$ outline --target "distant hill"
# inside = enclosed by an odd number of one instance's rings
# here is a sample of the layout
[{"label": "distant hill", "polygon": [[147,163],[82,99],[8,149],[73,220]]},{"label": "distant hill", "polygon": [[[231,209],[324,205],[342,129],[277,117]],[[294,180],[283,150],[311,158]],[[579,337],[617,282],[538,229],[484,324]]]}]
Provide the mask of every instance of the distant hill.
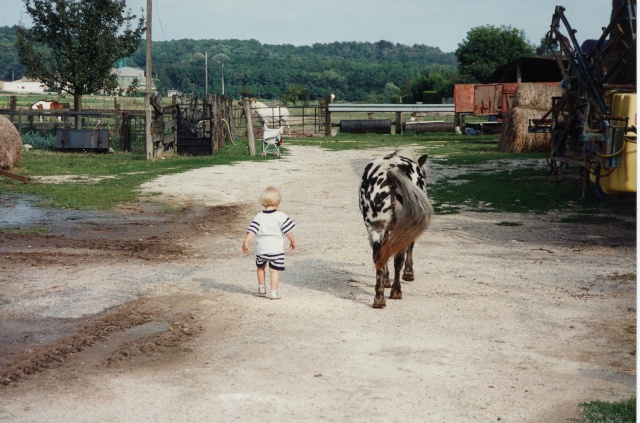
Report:
[{"label": "distant hill", "polygon": [[[199,40],[185,39],[153,43],[153,74],[159,88],[164,94],[169,88],[199,95],[204,95],[205,75],[205,51],[208,56],[208,92],[220,94],[222,90],[221,65],[215,58],[224,58],[224,73],[225,93],[238,97],[245,95],[267,99],[278,99],[293,86],[302,88],[305,97],[314,100],[333,93],[339,100],[358,101],[387,101],[385,89],[389,83],[401,87],[430,72],[445,69],[454,69],[457,65],[453,53],[444,53],[438,48],[418,44],[410,46],[383,41],[374,43],[352,42],[339,42],[309,46],[275,45],[262,44],[256,40]],[[18,60],[15,42],[15,30],[10,27],[0,27],[0,78],[4,80],[19,79],[25,71]],[[145,41],[126,62],[127,66],[145,68]]]}]

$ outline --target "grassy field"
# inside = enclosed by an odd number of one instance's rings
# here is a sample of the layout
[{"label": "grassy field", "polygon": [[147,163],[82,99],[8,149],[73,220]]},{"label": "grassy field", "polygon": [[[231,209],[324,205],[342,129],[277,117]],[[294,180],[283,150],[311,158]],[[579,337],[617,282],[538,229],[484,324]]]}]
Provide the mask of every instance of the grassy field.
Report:
[{"label": "grassy field", "polygon": [[[544,154],[508,154],[497,152],[497,136],[461,136],[453,134],[426,134],[422,135],[387,136],[371,135],[287,139],[286,144],[313,145],[332,150],[365,149],[383,146],[410,146],[419,152],[429,154],[431,163],[467,169],[463,175],[442,180],[429,186],[429,193],[434,201],[436,213],[456,213],[462,210],[528,213],[546,213],[553,210],[571,210],[572,214],[566,222],[596,223],[601,219],[593,215],[633,212],[633,207],[612,206],[590,201],[575,202],[582,197],[582,185],[574,183],[553,183],[548,170],[543,165],[532,168],[503,169],[502,163],[516,160],[533,159],[544,163]],[[23,184],[9,178],[0,177],[0,193],[19,193],[39,196],[41,205],[82,209],[107,209],[119,204],[138,200],[138,186],[160,175],[181,172],[195,168],[225,164],[243,160],[273,160],[275,157],[248,156],[246,140],[240,139],[233,145],[228,145],[213,156],[183,156],[151,161],[145,160],[143,154],[121,153],[105,154],[73,153],[33,150],[25,154],[13,172],[27,177],[41,177],[62,176],[72,179],[55,184]],[[260,151],[261,145],[257,142],[255,151]],[[479,166],[492,170],[474,170]]]},{"label": "grassy field", "polygon": [[29,177],[43,177],[60,176],[65,179],[59,183],[36,183],[24,184],[10,178],[0,177],[0,194],[12,193],[35,195],[40,199],[39,205],[51,207],[79,209],[108,209],[117,205],[138,201],[138,189],[141,184],[160,175],[183,172],[192,169],[210,166],[228,164],[242,160],[253,160],[257,161],[274,160],[274,156],[248,156],[246,142],[227,146],[222,151],[212,156],[180,156],[151,161],[146,160],[144,155],[118,152],[111,154],[74,153],[32,150],[24,154],[18,167],[12,169],[13,173]]},{"label": "grassy field", "polygon": [[[87,109],[114,110],[114,102],[118,103],[121,109],[130,110],[144,110],[144,97],[120,97],[87,95],[83,97],[83,107]],[[20,94],[0,93],[0,108],[10,108],[10,96],[16,96],[16,106],[19,108],[27,108],[34,103],[40,100],[54,100],[63,103],[67,103],[73,106],[73,96],[66,94],[45,93],[41,94]]]}]

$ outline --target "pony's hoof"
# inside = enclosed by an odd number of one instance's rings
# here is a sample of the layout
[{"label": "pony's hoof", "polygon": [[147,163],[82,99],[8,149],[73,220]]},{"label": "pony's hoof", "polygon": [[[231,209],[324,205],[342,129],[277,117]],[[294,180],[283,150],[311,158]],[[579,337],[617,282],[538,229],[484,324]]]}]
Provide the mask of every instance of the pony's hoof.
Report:
[{"label": "pony's hoof", "polygon": [[406,281],[411,282],[415,280],[414,273],[404,273],[402,277],[403,280]]},{"label": "pony's hoof", "polygon": [[391,288],[392,286],[391,282],[389,281],[390,282],[386,282],[384,285],[385,288]]},{"label": "pony's hoof", "polygon": [[386,303],[384,299],[380,300],[376,299],[374,299],[374,303],[373,303],[372,307],[376,309],[381,309],[386,307]]},{"label": "pony's hoof", "polygon": [[403,298],[402,293],[403,292],[391,292],[389,297],[390,299],[394,299],[398,300]]}]

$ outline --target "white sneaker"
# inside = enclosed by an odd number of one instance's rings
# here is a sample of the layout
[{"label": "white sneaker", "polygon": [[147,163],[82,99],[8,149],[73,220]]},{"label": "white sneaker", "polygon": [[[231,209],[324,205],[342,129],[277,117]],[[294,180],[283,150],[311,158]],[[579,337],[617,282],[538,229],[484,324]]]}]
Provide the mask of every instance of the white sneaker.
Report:
[{"label": "white sneaker", "polygon": [[280,299],[280,297],[277,290],[271,290],[269,296],[270,299],[273,300]]},{"label": "white sneaker", "polygon": [[258,294],[261,295],[265,295],[266,293],[266,286],[264,285],[259,285]]}]

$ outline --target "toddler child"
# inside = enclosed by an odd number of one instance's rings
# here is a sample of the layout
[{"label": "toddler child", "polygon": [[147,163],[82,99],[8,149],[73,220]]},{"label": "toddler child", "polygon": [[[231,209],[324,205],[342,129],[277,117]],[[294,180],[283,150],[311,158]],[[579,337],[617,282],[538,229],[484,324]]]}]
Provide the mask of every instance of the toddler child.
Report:
[{"label": "toddler child", "polygon": [[260,198],[260,203],[265,209],[256,215],[248,228],[246,237],[242,245],[242,249],[245,254],[249,251],[249,242],[255,236],[255,250],[258,282],[259,286],[258,291],[259,295],[266,295],[265,275],[266,264],[269,263],[270,285],[269,299],[279,299],[278,291],[279,271],[284,271],[284,236],[288,238],[291,250],[296,250],[296,242],[292,232],[297,225],[284,213],[278,210],[281,200],[281,195],[277,187],[269,186],[263,192]]}]

